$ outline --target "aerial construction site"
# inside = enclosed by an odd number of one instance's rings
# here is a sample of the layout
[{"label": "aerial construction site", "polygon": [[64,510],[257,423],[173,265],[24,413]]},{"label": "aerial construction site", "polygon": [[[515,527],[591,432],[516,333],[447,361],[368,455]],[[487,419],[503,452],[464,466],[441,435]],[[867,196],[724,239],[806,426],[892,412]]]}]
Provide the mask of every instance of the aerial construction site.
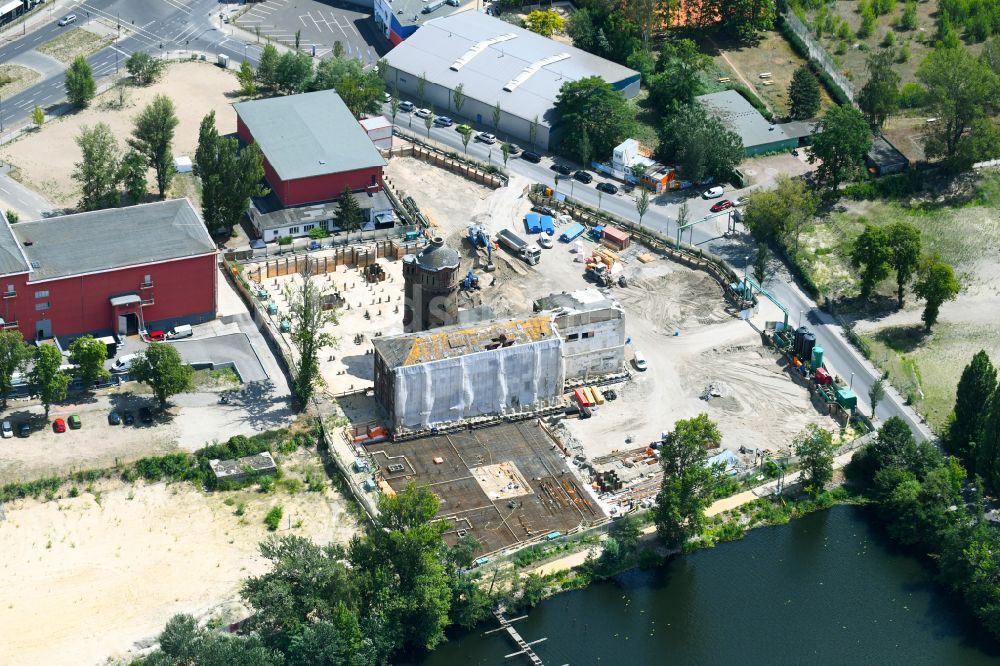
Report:
[{"label": "aerial construction site", "polygon": [[[363,493],[395,493],[411,482],[430,486],[441,500],[441,516],[452,520],[451,538],[472,535],[488,554],[590,526],[651,502],[659,486],[658,442],[677,420],[706,412],[723,434],[723,450],[709,452],[730,474],[749,473],[766,458],[788,457],[792,438],[810,423],[836,428],[828,409],[796,375],[781,347],[789,334],[771,335],[783,314],[764,299],[736,291],[700,264],[613,226],[586,224],[569,209],[552,210],[531,202],[531,183],[516,181],[494,190],[412,158],[394,157],[385,172],[397,196],[412,198],[429,224],[419,237],[386,243],[361,255],[340,249],[311,253],[327,298],[340,307],[338,322],[328,330],[339,338],[339,347],[320,358],[327,394],[350,423],[339,446]],[[301,278],[295,266],[279,258],[247,266],[244,273],[273,296],[273,324],[285,319],[291,291]]]}]

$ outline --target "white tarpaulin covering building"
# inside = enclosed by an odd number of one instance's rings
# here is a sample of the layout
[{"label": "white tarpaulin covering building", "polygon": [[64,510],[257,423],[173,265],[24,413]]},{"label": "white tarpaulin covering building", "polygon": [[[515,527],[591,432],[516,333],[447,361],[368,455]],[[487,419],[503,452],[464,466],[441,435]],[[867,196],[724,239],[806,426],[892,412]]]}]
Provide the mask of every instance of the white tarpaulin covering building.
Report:
[{"label": "white tarpaulin covering building", "polygon": [[468,326],[460,325],[441,328],[430,331],[374,339],[376,396],[389,413],[395,431],[428,429],[436,425],[480,416],[504,414],[536,409],[559,399],[563,388],[562,342],[553,329],[549,314]]}]

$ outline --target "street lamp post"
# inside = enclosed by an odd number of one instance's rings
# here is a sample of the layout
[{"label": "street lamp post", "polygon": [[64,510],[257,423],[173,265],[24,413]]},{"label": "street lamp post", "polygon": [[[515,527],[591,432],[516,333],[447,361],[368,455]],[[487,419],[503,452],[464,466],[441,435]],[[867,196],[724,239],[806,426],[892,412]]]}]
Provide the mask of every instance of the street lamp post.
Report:
[{"label": "street lamp post", "polygon": [[853,379],[855,375],[856,374],[852,372],[849,385],[849,389],[851,389],[852,391],[853,385]]}]

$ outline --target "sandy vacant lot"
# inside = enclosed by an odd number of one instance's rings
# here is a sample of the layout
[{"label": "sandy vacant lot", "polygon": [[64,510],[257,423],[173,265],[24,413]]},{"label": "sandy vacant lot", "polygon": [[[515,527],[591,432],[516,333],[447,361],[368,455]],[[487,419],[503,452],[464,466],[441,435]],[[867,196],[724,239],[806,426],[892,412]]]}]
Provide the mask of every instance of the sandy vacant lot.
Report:
[{"label": "sandy vacant lot", "polygon": [[156,95],[163,94],[173,99],[179,123],[175,131],[174,154],[192,156],[197,145],[199,123],[205,115],[214,109],[218,131],[223,134],[235,131],[235,114],[229,105],[238,99],[236,81],[232,74],[211,64],[196,62],[171,64],[161,82],[145,88],[130,88],[125,108],[119,110],[111,102],[117,102],[117,93],[113,90],[96,98],[87,109],[47,122],[40,131],[27,134],[17,141],[4,147],[0,153],[0,159],[17,167],[20,172],[19,179],[26,185],[42,193],[57,206],[72,207],[79,201],[78,188],[72,177],[75,163],[81,159],[75,140],[83,126],[92,126],[99,122],[108,124],[122,145],[131,132],[134,118]]},{"label": "sandy vacant lot", "polygon": [[[93,493],[82,490],[79,496],[42,503],[29,500],[6,505],[7,520],[0,523],[0,540],[4,551],[0,574],[4,602],[0,607],[1,662],[5,664],[94,664],[154,640],[172,614],[185,612],[200,617],[217,616],[227,623],[246,617],[237,600],[240,581],[267,570],[257,545],[269,535],[261,520],[272,505],[283,505],[285,516],[277,535],[296,534],[323,542],[346,542],[355,531],[354,521],[345,511],[341,498],[328,488],[325,494],[301,492],[291,497],[281,490],[267,496],[249,490],[241,493],[203,494],[189,484],[126,485],[110,481],[100,489],[99,504]],[[248,505],[242,518],[223,501],[227,497],[238,497]]]}]

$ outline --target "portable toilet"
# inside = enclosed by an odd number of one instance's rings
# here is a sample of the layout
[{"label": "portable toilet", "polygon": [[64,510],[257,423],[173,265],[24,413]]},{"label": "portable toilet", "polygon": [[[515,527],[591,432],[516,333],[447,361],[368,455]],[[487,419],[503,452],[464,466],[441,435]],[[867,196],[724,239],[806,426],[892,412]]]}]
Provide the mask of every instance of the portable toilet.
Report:
[{"label": "portable toilet", "polygon": [[823,367],[823,363],[824,349],[819,346],[814,346],[812,351],[811,360],[811,366],[814,371],[818,369]]}]

